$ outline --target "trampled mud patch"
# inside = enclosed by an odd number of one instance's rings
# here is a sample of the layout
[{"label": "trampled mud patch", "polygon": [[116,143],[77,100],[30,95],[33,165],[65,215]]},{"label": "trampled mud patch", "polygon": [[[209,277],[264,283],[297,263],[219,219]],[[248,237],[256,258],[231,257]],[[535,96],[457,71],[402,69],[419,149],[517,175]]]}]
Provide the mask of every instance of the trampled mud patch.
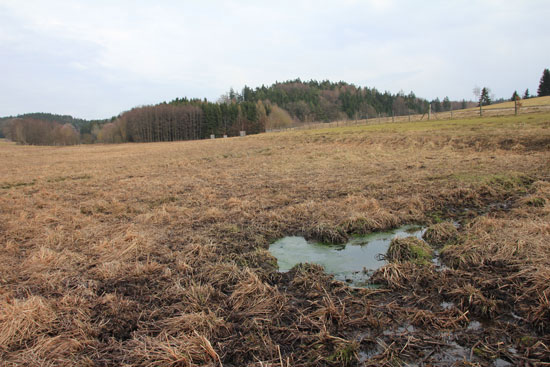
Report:
[{"label": "trampled mud patch", "polygon": [[374,271],[387,263],[379,254],[385,254],[393,238],[413,236],[421,239],[426,228],[412,225],[406,225],[390,231],[373,233],[367,236],[355,237],[345,244],[339,245],[332,245],[306,240],[302,237],[297,236],[285,237],[271,244],[269,249],[272,255],[276,257],[280,272],[286,272],[296,265],[302,263],[313,263],[323,266],[326,272],[334,275],[335,279],[347,282],[352,286],[361,287],[368,285],[368,280]]}]

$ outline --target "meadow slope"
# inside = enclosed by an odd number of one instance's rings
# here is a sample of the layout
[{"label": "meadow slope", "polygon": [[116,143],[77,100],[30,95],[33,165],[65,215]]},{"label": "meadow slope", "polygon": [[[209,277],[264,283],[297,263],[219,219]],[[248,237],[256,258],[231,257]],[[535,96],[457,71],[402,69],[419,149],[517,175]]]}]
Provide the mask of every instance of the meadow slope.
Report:
[{"label": "meadow slope", "polygon": [[[550,113],[505,117],[376,125],[266,134],[237,138],[167,143],[50,147],[19,146],[0,141],[0,365],[83,366],[398,366],[410,363],[441,366],[548,365],[550,356]],[[270,242],[285,235],[302,235],[307,238],[339,243],[351,236],[399,226],[406,223],[433,225],[428,240],[440,253],[444,266],[403,261],[389,264],[374,275],[378,289],[354,289],[333,280],[317,266],[303,265],[283,274],[277,272],[276,261],[267,250]],[[449,222],[459,223],[456,233]]]}]

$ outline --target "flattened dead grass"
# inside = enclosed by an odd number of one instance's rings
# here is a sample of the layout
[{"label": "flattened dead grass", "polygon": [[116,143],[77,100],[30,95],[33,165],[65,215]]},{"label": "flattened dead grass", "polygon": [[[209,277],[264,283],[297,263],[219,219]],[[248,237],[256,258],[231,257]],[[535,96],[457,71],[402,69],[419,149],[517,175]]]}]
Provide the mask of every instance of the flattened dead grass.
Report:
[{"label": "flattened dead grass", "polygon": [[[397,365],[413,361],[436,365],[454,343],[467,349],[463,365],[488,365],[495,356],[517,364],[531,365],[550,359],[549,318],[550,168],[550,115],[527,116],[393,124],[280,133],[210,141],[61,147],[26,147],[0,143],[3,164],[0,170],[0,356],[5,365],[274,366],[325,366],[362,365]],[[342,242],[353,235],[392,228],[407,223],[434,225],[426,240],[441,248],[441,268],[433,264],[393,263],[381,268],[372,279],[383,288],[355,290],[335,281],[318,266],[303,264],[284,274],[277,273],[275,260],[267,251],[270,242],[285,235],[299,235],[328,242]],[[469,321],[488,319],[488,327],[478,332],[467,328]],[[457,232],[442,222],[449,220],[461,222]]]}]

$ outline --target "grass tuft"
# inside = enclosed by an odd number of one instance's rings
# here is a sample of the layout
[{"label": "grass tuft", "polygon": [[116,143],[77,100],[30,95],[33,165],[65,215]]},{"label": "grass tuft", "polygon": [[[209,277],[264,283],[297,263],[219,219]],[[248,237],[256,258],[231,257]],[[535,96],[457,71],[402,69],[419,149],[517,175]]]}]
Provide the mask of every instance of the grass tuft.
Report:
[{"label": "grass tuft", "polygon": [[457,241],[458,237],[458,231],[456,227],[453,223],[449,222],[444,222],[436,224],[429,227],[423,235],[423,239],[432,246],[436,248],[440,248],[449,243],[453,243]]},{"label": "grass tuft", "polygon": [[405,238],[396,238],[392,240],[384,258],[390,262],[411,262],[420,265],[426,265],[431,262],[433,255],[433,250],[423,241],[415,237],[407,237]]}]

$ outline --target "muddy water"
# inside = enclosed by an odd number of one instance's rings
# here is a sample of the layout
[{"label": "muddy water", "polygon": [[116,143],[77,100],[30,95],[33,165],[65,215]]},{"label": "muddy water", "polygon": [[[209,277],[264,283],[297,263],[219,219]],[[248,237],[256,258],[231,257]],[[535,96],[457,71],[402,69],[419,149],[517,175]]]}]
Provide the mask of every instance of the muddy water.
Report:
[{"label": "muddy water", "polygon": [[277,259],[279,271],[286,272],[299,263],[314,263],[323,266],[327,273],[334,274],[335,278],[358,287],[367,286],[369,278],[375,270],[387,263],[377,255],[385,254],[392,239],[398,237],[414,236],[420,239],[424,232],[425,228],[408,225],[386,232],[379,232],[364,236],[352,238],[349,242],[343,245],[329,245],[311,241],[307,241],[302,237],[285,237],[271,244],[269,250]]}]

